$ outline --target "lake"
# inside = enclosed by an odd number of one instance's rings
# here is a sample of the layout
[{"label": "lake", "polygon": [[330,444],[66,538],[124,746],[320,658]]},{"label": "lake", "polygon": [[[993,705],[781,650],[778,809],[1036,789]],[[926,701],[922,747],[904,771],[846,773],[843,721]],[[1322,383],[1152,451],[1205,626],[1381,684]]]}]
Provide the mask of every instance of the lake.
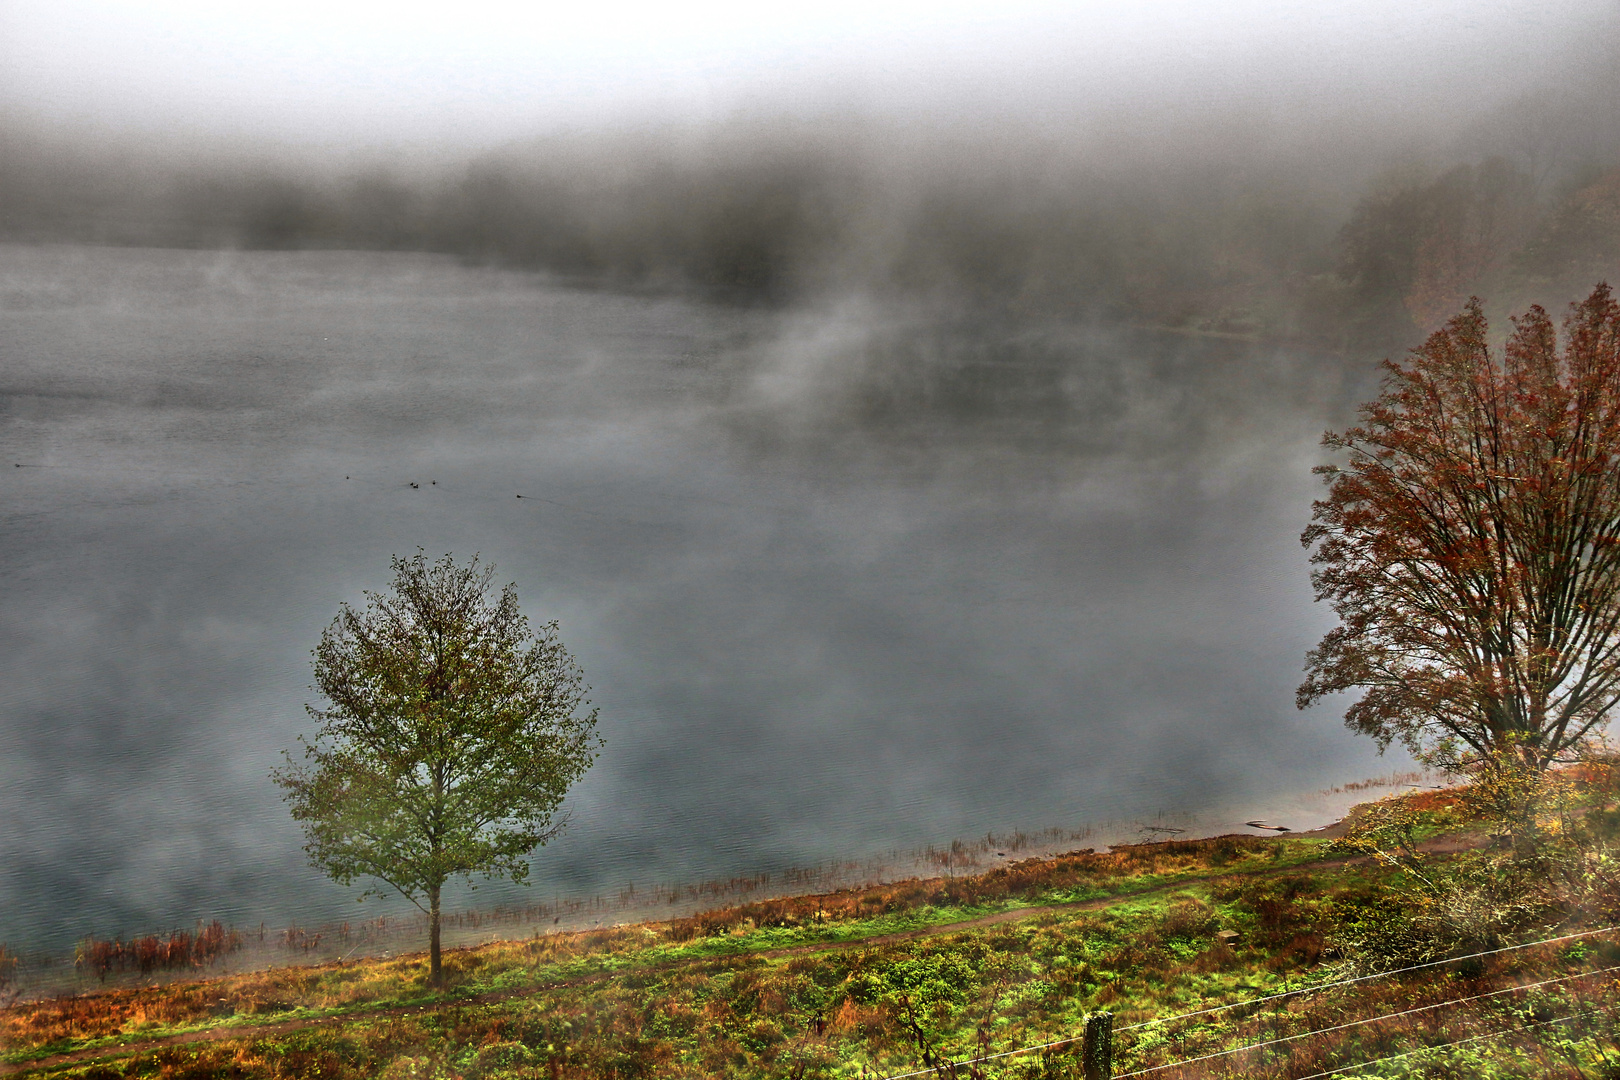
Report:
[{"label": "lake", "polygon": [[[1333,709],[1294,710],[1303,654],[1331,622],[1312,598],[1299,536],[1316,493],[1317,438],[1372,391],[1370,367],[1307,351],[1219,337],[848,297],[776,312],[578,289],[543,277],[417,254],[211,252],[4,245],[0,249],[0,942],[59,950],[81,936],[189,926],[196,917],[275,926],[402,909],[398,901],[356,904],[305,862],[299,832],[266,774],[310,727],[310,651],[340,605],[388,584],[390,554],[482,554],[536,622],[555,619],[592,685],[607,749],[569,799],[569,828],[534,858],[534,895],[564,895],[809,866],[1008,830],[1147,822],[1168,811],[1219,827],[1253,815],[1310,814],[1303,796],[1328,785],[1400,767],[1345,731]],[[492,904],[523,893],[492,885],[449,905]]]}]

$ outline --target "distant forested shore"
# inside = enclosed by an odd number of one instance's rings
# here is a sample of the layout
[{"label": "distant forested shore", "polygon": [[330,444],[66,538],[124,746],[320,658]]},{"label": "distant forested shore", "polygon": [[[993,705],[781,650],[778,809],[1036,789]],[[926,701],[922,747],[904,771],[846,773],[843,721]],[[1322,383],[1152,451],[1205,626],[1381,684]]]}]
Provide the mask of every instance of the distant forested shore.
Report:
[{"label": "distant forested shore", "polygon": [[0,130],[0,239],[251,250],[364,249],[439,252],[480,263],[532,268],[601,287],[695,293],[727,303],[784,305],[855,294],[883,300],[961,305],[1005,315],[1081,316],[1378,353],[1414,343],[1476,294],[1489,298],[1493,315],[1540,302],[1554,310],[1620,270],[1620,138],[1578,109],[1528,101],[1482,119],[1449,144],[1419,148],[1371,135],[1282,139],[1264,129],[1146,131],[1064,141],[1032,131],[914,136],[883,124],[809,121],[554,137],[429,165],[402,155],[355,168],[257,155],[201,155],[67,141],[36,131]]}]

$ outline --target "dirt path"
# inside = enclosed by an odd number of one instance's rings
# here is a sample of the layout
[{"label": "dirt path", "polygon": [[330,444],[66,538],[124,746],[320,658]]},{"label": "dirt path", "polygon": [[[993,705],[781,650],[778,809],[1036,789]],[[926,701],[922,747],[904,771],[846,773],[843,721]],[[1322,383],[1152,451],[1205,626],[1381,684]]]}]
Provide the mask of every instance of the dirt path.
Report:
[{"label": "dirt path", "polygon": [[966,920],[932,925],[914,930],[875,935],[843,942],[814,943],[758,951],[752,954],[764,958],[773,958],[904,942],[931,936],[969,931],[977,928],[1049,915],[1100,909],[1115,904],[1152,896],[1207,879],[1190,879],[1144,890],[1071,903],[1012,909]]},{"label": "dirt path", "polygon": [[[419,1014],[440,1008],[493,1004],[556,989],[586,985],[612,978],[617,972],[597,973],[448,1001],[439,1004],[365,1008],[335,1016],[216,1028],[68,1052],[24,1063],[0,1064],[0,1077],[90,1061],[129,1056],[168,1046],[246,1039],[368,1019]],[[1306,868],[1314,869],[1352,865],[1369,861],[1367,856],[1316,861],[1291,867],[1258,869],[1186,879],[1138,891],[1068,903],[1012,909],[970,919],[845,941],[814,943],[733,954],[773,958],[892,944],[1045,916],[1094,910],[1149,897],[1196,884],[1229,878],[1270,876]],[[1480,845],[1475,837],[1444,837],[1419,845],[1422,850],[1449,853]],[[659,970],[693,963],[693,959],[670,960],[641,970]]]},{"label": "dirt path", "polygon": [[[1181,880],[1142,890],[1074,902],[1013,909],[955,922],[939,924],[915,930],[876,935],[845,942],[817,943],[757,951],[751,955],[770,958],[903,942],[929,936],[962,932],[988,926],[1051,915],[1101,909],[1121,903],[1153,896],[1199,883],[1232,878],[1266,876],[1285,873],[1300,866],[1239,871]],[[1300,865],[1312,868],[1338,867],[1369,862],[1369,856],[1352,857],[1320,860]],[[1474,845],[1458,844],[1448,839],[1419,844],[1420,850],[1439,852],[1455,852]]]}]

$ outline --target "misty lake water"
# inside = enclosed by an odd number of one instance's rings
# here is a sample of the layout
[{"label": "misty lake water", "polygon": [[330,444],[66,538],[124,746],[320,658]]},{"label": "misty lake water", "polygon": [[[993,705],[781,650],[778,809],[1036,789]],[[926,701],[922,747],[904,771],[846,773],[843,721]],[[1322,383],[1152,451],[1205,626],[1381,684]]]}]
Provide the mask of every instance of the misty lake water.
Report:
[{"label": "misty lake water", "polygon": [[[594,688],[606,752],[569,799],[570,827],[534,859],[534,894],[572,894],[806,866],[994,832],[1190,814],[1218,826],[1252,815],[1305,814],[1303,794],[1395,767],[1345,731],[1331,708],[1296,713],[1292,688],[1330,614],[1312,602],[1298,535],[1308,516],[1319,432],[1343,421],[1369,385],[1365,369],[1279,347],[1086,323],[964,316],[950,306],[895,308],[856,298],[783,313],[575,289],[533,275],[408,254],[189,252],[0,245],[0,635],[0,941],[56,949],[86,933],[145,932],[216,916],[243,925],[356,917],[352,895],[312,870],[268,771],[309,727],[309,651],[341,603],[386,586],[392,553],[483,554],[536,621],[556,620]],[[451,904],[491,904],[520,893],[492,885]]]}]

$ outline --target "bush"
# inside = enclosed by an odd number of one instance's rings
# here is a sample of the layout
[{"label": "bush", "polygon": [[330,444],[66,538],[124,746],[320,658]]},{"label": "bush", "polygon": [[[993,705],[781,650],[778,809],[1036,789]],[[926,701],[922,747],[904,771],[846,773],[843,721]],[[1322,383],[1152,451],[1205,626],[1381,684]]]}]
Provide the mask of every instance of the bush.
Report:
[{"label": "bush", "polygon": [[532,1066],[538,1061],[533,1051],[520,1042],[497,1042],[483,1045],[473,1056],[464,1069],[467,1080],[482,1080],[487,1077],[494,1078],[503,1073]]},{"label": "bush", "polygon": [[1327,936],[1327,950],[1339,954],[1348,969],[1359,974],[1390,970],[1498,948],[1512,936],[1555,920],[1559,907],[1548,893],[1545,879],[1501,857],[1469,852],[1442,866],[1428,865],[1401,875],[1381,896],[1347,905],[1337,927]]},{"label": "bush", "polygon": [[1216,920],[1213,908],[1203,901],[1193,897],[1178,898],[1162,918],[1158,933],[1167,942],[1181,940],[1200,940],[1208,937],[1214,932]]}]

